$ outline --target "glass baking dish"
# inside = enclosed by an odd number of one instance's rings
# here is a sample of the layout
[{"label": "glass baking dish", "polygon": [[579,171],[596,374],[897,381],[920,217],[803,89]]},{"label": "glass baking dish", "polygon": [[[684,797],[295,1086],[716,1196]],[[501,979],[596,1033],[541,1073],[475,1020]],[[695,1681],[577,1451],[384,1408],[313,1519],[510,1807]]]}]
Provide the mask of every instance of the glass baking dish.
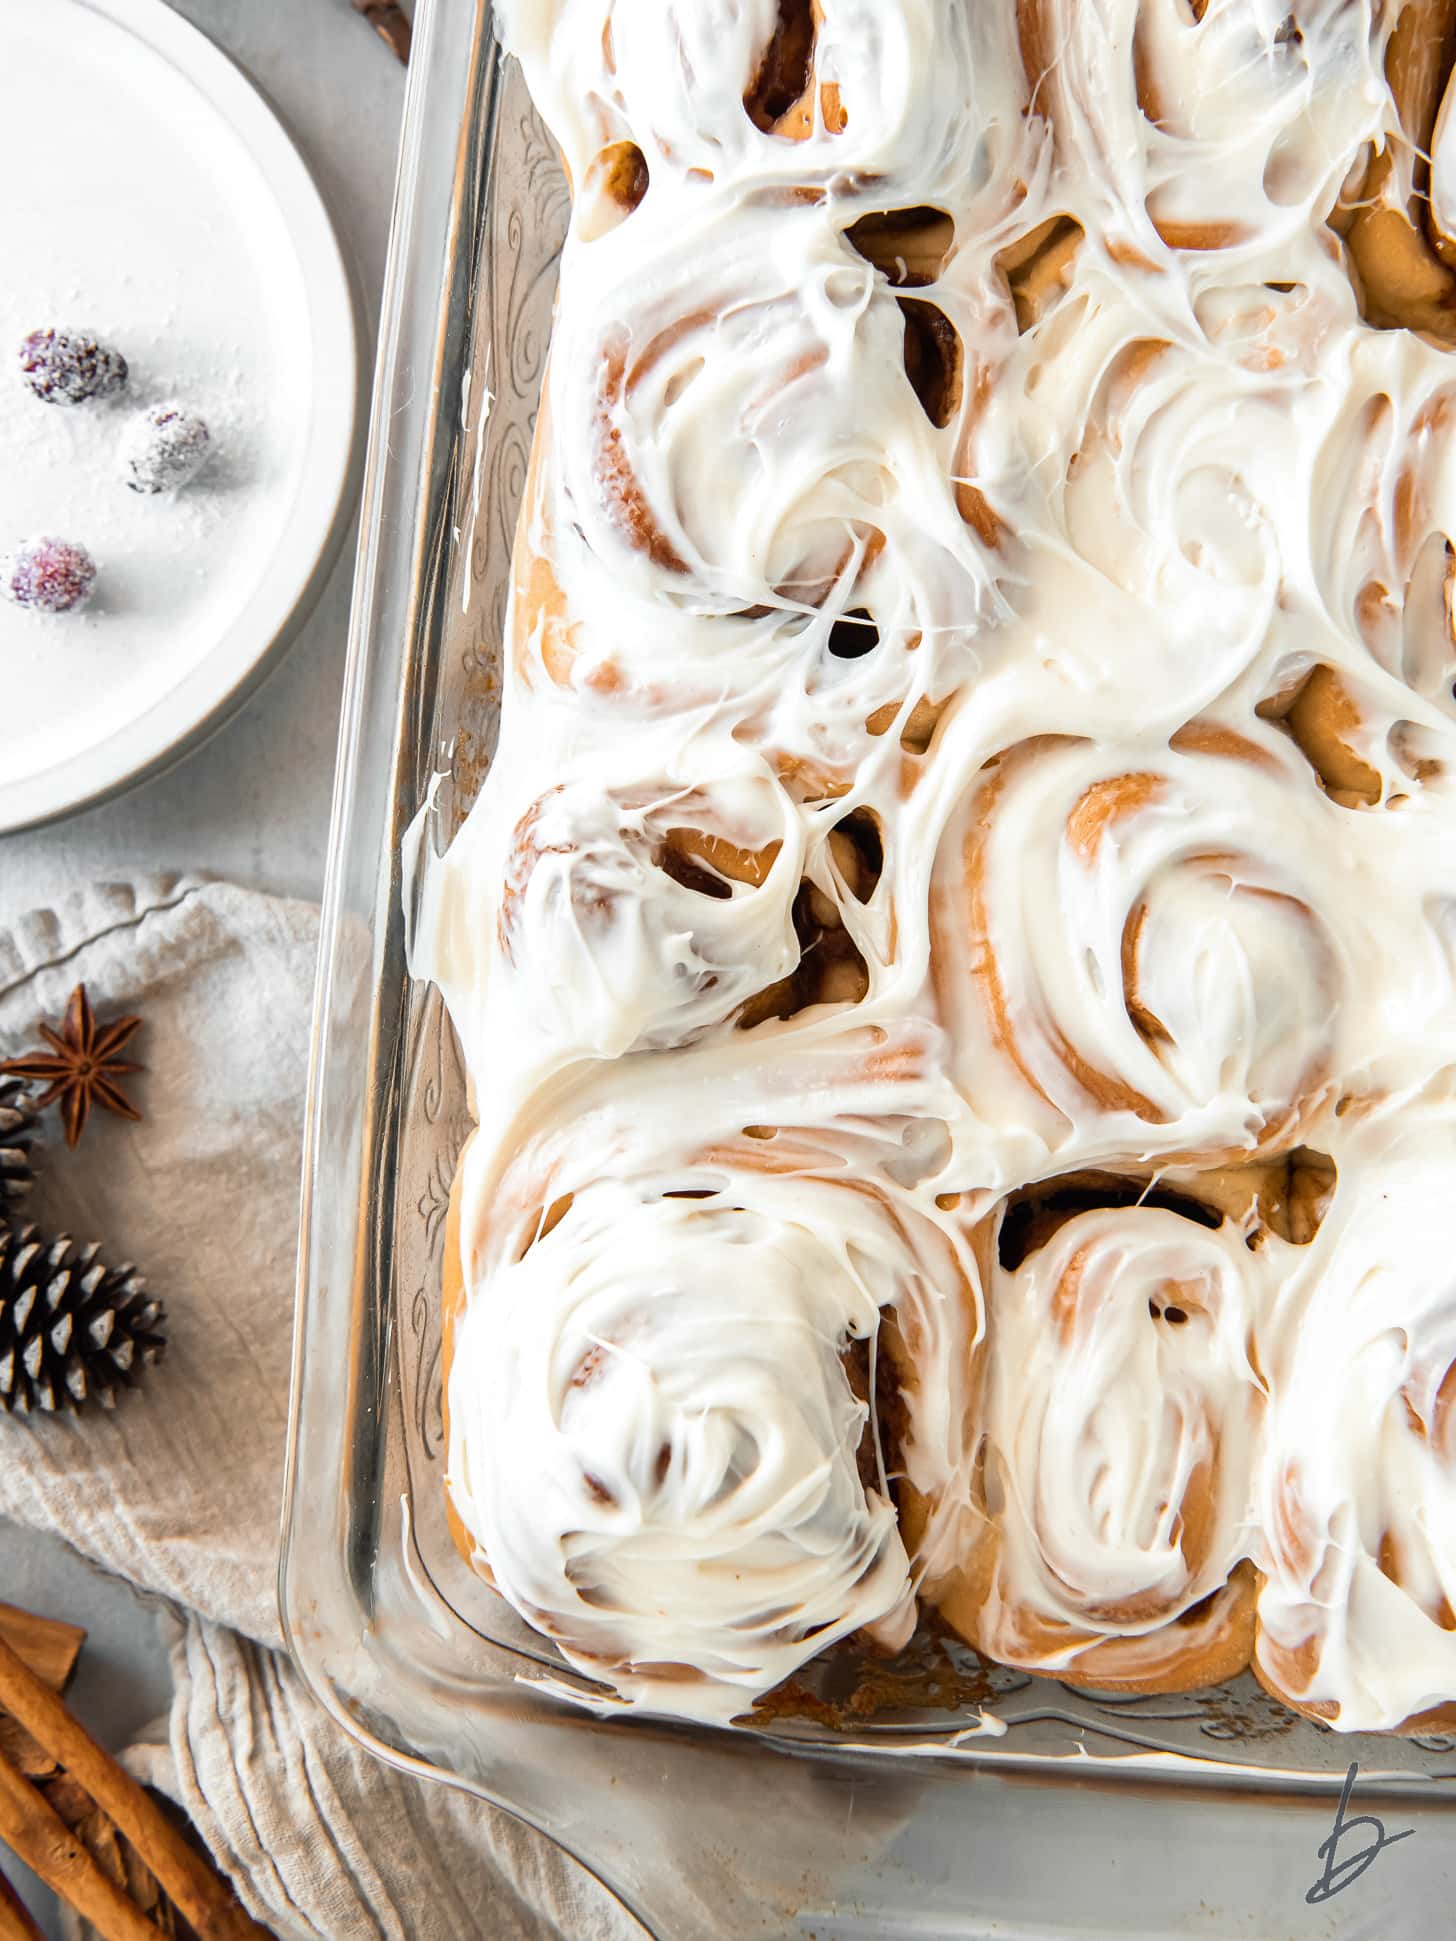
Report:
[{"label": "glass baking dish", "polygon": [[[1193,1698],[1107,1698],[981,1666],[935,1646],[872,1679],[845,1656],[822,1672],[824,1696],[856,1705],[850,1726],[803,1711],[732,1732],[599,1717],[568,1700],[585,1685],[463,1564],[444,1518],[438,1285],[448,1188],[469,1123],[462,1070],[437,993],[409,977],[406,929],[424,872],[465,816],[493,748],[511,544],[546,354],[567,193],[516,66],[500,61],[480,0],[423,0],[417,18],[374,403],[325,905],[306,1146],[297,1332],[280,1595],[289,1645],[303,1674],[340,1723],[385,1760],[464,1786],[553,1836],[659,1936],[1423,1935],[1452,1891],[1448,1806],[1456,1799],[1456,1738],[1347,1739],[1283,1713],[1248,1679]],[[1346,1812],[1418,1831],[1321,1898],[1320,1878],[1370,1845],[1371,1827],[1353,1827],[1329,1847],[1350,1765],[1359,1772]]]}]

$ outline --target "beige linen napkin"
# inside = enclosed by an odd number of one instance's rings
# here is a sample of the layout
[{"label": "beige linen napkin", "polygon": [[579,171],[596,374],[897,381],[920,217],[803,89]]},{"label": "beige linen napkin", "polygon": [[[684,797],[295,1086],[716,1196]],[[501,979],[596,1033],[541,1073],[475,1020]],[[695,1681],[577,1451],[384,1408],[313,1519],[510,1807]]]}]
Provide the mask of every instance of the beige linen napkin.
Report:
[{"label": "beige linen napkin", "polygon": [[136,1747],[129,1762],[184,1807],[251,1911],[285,1940],[509,1941],[561,1934],[573,1941],[616,1941],[643,1931],[556,1847],[481,1803],[394,1772],[355,1747],[313,1701],[280,1650],[274,1588],[289,1373],[302,1110],[317,929],[316,909],[223,884],[171,877],[97,887],[0,932],[0,1057],[30,1048],[38,1020],[57,1018],[74,983],[84,980],[100,1015],[136,1010],[147,1022],[136,1048],[147,1073],[132,1082],[142,1125],[97,1113],[74,1154],[48,1133],[30,1214],[48,1228],[100,1241],[109,1261],[136,1260],[168,1310],[167,1360],[115,1414],[22,1421],[0,1416],[0,1517],[59,1533],[90,1559],[160,1597],[176,1688],[165,1744]]}]

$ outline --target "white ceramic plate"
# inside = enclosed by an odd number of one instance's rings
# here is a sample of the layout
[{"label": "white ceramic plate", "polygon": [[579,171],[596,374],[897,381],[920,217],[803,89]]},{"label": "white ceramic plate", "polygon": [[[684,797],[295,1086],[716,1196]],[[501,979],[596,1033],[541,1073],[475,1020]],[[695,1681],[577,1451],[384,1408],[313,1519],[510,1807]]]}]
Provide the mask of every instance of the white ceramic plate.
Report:
[{"label": "white ceramic plate", "polygon": [[[270,110],[232,62],[160,0],[45,0],[45,5],[6,7],[0,95],[0,550],[43,532],[81,542],[98,562],[95,596],[83,612],[47,618],[0,601],[0,832],[61,816],[154,773],[218,724],[254,686],[310,606],[334,557],[352,499],[359,418],[359,357],[350,284],[328,215],[302,160]],[[128,357],[132,376],[120,398],[64,408],[34,400],[18,376],[17,347],[28,331],[50,325],[86,327]],[[117,442],[133,412],[172,397],[201,412],[213,430],[213,455],[200,478],[178,495],[137,496],[117,472]]]}]

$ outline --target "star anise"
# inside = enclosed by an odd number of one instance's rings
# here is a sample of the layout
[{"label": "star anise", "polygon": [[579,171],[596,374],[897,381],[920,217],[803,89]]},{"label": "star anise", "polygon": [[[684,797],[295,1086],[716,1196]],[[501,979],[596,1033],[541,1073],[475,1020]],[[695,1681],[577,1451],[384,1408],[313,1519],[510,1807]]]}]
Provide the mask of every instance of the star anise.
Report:
[{"label": "star anise", "polygon": [[39,1034],[51,1048],[0,1062],[0,1072],[46,1084],[46,1088],[34,1102],[38,1110],[59,1100],[67,1147],[76,1147],[94,1104],[134,1121],[142,1117],[117,1085],[116,1079],[145,1069],[118,1056],[142,1024],[142,1018],[130,1015],[98,1027],[83,983],[71,993],[59,1031],[42,1023]]}]

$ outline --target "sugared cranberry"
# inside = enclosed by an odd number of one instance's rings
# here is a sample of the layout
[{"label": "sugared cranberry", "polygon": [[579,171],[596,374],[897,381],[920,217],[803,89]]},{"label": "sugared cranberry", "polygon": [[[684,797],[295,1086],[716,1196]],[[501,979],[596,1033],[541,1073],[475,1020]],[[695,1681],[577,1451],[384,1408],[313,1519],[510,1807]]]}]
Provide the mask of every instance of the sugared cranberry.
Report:
[{"label": "sugared cranberry", "polygon": [[47,403],[71,405],[116,394],[127,382],[129,368],[124,357],[85,333],[51,327],[34,331],[23,340],[19,352],[22,378],[36,397]]},{"label": "sugared cranberry", "polygon": [[95,565],[84,548],[53,536],[31,538],[0,559],[0,594],[18,606],[50,614],[66,613],[82,607],[90,596],[96,575]]},{"label": "sugared cranberry", "polygon": [[174,403],[165,403],[138,415],[127,428],[121,447],[122,476],[133,491],[148,494],[178,491],[193,479],[207,460],[211,438],[205,421]]}]

